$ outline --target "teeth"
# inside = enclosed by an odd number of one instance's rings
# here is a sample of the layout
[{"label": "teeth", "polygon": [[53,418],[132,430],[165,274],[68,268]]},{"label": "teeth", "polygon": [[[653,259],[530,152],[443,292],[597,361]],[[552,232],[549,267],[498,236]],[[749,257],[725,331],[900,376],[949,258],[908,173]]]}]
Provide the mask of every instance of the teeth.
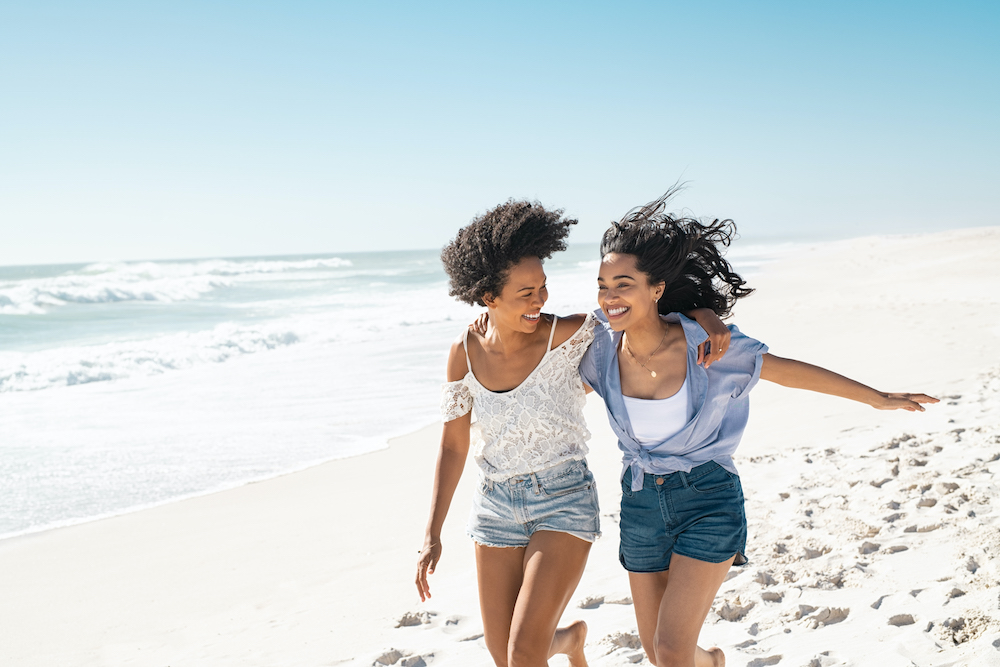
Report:
[{"label": "teeth", "polygon": [[523,316],[527,319],[532,320],[536,320],[540,317],[540,313],[535,313],[537,314],[531,315],[527,314]]},{"label": "teeth", "polygon": [[627,311],[629,307],[621,307],[619,308],[612,308],[608,310],[609,315],[619,315]]}]

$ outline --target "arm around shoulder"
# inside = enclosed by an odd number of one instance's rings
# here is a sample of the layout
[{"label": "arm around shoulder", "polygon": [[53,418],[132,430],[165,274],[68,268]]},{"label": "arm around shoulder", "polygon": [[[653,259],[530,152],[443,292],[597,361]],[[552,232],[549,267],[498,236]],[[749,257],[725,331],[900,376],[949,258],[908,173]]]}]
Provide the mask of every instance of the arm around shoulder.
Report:
[{"label": "arm around shoulder", "polygon": [[553,347],[557,347],[561,345],[571,338],[580,328],[586,320],[587,314],[574,314],[564,317],[560,316],[556,323],[556,329],[553,341]]}]

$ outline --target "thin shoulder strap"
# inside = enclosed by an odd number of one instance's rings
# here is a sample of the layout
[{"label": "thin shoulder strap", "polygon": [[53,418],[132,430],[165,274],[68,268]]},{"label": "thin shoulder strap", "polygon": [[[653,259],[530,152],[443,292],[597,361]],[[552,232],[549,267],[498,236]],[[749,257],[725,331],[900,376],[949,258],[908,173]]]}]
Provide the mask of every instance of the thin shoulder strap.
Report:
[{"label": "thin shoulder strap", "polygon": [[463,346],[467,362],[467,372],[472,372],[471,365],[468,348],[468,340],[469,328],[467,327],[463,335]]},{"label": "thin shoulder strap", "polygon": [[551,350],[557,323],[558,317],[553,314],[552,317],[552,321],[550,333],[547,350]]}]

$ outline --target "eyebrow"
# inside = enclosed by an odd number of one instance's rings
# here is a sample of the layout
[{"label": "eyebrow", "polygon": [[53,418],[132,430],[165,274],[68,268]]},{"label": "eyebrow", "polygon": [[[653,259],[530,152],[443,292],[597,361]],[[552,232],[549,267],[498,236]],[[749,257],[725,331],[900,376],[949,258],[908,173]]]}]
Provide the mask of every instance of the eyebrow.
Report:
[{"label": "eyebrow", "polygon": [[[534,286],[526,286],[517,290],[517,292],[519,292],[527,290],[533,290],[537,288]],[[543,281],[542,286],[544,286],[547,284]]]},{"label": "eyebrow", "polygon": [[[627,274],[620,274],[622,275],[617,275],[613,277],[612,276],[612,280],[617,280],[623,278],[634,280],[636,279],[632,276]],[[603,278],[599,276],[598,275],[598,280],[603,280]]]}]

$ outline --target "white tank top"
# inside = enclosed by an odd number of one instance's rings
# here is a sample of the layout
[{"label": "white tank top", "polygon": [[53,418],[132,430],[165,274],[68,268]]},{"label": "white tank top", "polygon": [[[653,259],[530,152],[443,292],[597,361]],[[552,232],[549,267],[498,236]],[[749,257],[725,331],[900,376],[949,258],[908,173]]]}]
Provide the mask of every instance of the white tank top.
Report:
[{"label": "white tank top", "polygon": [[642,445],[659,443],[674,435],[684,427],[688,420],[688,384],[686,376],[682,386],[673,396],[663,399],[645,399],[623,396],[630,423],[637,442]]},{"label": "white tank top", "polygon": [[508,391],[494,392],[483,387],[476,378],[467,356],[468,372],[463,380],[443,384],[441,411],[444,422],[455,419],[473,410],[480,433],[473,443],[474,457],[487,479],[502,481],[515,476],[543,470],[567,461],[584,459],[588,451],[586,441],[591,437],[582,414],[586,400],[585,389],[578,370],[581,359],[594,338],[595,318],[589,313],[583,324],[567,341],[553,348],[552,343],[557,318],[553,317],[547,352],[537,366],[520,385]]}]

